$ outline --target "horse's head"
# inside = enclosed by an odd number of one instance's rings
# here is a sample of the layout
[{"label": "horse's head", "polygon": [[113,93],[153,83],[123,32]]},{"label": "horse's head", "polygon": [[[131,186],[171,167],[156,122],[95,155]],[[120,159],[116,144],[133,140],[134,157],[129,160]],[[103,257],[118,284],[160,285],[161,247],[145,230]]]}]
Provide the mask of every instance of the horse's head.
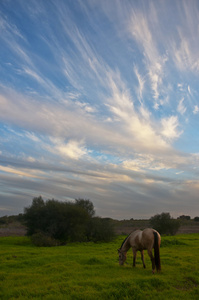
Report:
[{"label": "horse's head", "polygon": [[121,249],[118,249],[119,257],[119,265],[123,265],[126,260],[126,253],[122,252]]}]

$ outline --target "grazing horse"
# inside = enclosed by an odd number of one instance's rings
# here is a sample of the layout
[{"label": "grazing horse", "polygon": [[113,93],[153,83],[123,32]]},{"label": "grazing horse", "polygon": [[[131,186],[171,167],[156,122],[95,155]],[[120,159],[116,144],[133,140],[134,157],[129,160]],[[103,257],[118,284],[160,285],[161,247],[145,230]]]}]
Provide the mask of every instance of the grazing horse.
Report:
[{"label": "grazing horse", "polygon": [[[141,252],[141,258],[143,263],[143,267],[146,268],[144,260],[144,251],[142,250],[147,250],[152,263],[152,270],[153,274],[155,271],[155,267],[158,272],[161,270],[160,258],[159,247],[160,249],[161,238],[160,234],[155,230],[151,228],[147,228],[142,231],[141,230],[137,230],[129,234],[125,240],[123,242],[121,246],[118,250],[119,256],[119,265],[123,265],[126,259],[126,255],[128,250],[132,247],[133,253],[133,265],[135,268],[137,250]],[[152,251],[152,250],[154,247],[154,257]]]}]

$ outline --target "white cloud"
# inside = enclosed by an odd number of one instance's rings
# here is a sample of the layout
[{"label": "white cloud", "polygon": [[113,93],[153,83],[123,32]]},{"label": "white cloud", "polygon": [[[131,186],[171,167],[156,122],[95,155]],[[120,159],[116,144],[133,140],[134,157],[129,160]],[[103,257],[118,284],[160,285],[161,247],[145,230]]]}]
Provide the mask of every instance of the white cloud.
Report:
[{"label": "white cloud", "polygon": [[161,124],[162,122],[162,135],[166,137],[167,139],[171,140],[176,138],[180,136],[182,132],[179,132],[178,129],[179,124],[177,116],[173,116],[166,118],[162,119]]},{"label": "white cloud", "polygon": [[41,139],[33,133],[31,132],[26,132],[26,134],[25,134],[27,138],[31,139],[33,141],[39,143],[37,142],[41,142]]},{"label": "white cloud", "polygon": [[40,178],[42,177],[38,176],[38,173],[42,173],[40,171],[38,172],[33,171],[35,170],[30,170],[30,168],[28,172],[25,170],[11,167],[7,166],[0,166],[0,171],[2,171],[6,173],[10,173],[18,176],[34,178],[38,178],[42,179]]},{"label": "white cloud", "polygon": [[75,103],[85,111],[85,112],[90,113],[96,113],[97,111],[97,109],[93,106],[92,106],[87,103],[76,101]]},{"label": "white cloud", "polygon": [[188,92],[192,97],[192,94],[190,86],[188,84],[187,90],[188,88]]},{"label": "white cloud", "polygon": [[195,105],[194,108],[193,112],[194,114],[198,114],[199,112],[199,106],[197,105]]},{"label": "white cloud", "polygon": [[177,109],[180,114],[183,115],[186,111],[186,107],[184,105],[184,98],[183,98],[179,101]]},{"label": "white cloud", "polygon": [[171,43],[172,57],[174,57],[174,62],[180,71],[190,71],[198,73],[199,69],[199,65],[198,50],[199,52],[198,42],[195,38],[199,33],[199,28],[195,24],[194,19],[198,21],[198,13],[196,9],[193,9],[194,5],[190,5],[185,1],[183,2],[184,10],[184,14],[182,11],[181,18],[181,24],[178,28],[176,37],[172,41]]},{"label": "white cloud", "polygon": [[147,173],[149,169],[150,170],[158,171],[162,170],[166,170],[170,169],[174,167],[174,166],[175,165],[165,158],[152,155],[153,154],[143,154],[145,153],[141,154],[135,155],[135,157],[136,158],[123,161],[122,166],[125,168],[123,169],[127,169],[138,172],[143,172]]},{"label": "white cloud", "polygon": [[87,150],[86,149],[82,142],[71,140],[67,143],[65,143],[62,141],[58,139],[52,139],[55,145],[54,144],[55,149],[52,151],[57,151],[61,154],[60,155],[64,157],[64,156],[75,160],[79,160],[80,159],[87,154]]},{"label": "white cloud", "polygon": [[186,69],[188,67],[189,69],[192,65],[191,60],[191,56],[190,47],[188,42],[185,37],[184,38],[180,32],[180,40],[181,38],[180,46],[177,47],[176,45],[174,46],[175,62],[179,69],[182,70]]},{"label": "white cloud", "polygon": [[179,90],[183,92],[184,91],[184,87],[182,83],[178,83],[177,86]]},{"label": "white cloud", "polygon": [[158,110],[159,108],[160,103],[159,105],[159,103],[155,102],[153,107],[154,107],[155,110]]},{"label": "white cloud", "polygon": [[138,84],[137,93],[139,101],[142,103],[142,100],[144,88],[145,81],[143,77],[139,74],[137,67],[135,65],[134,70],[134,71],[136,75],[138,80]]},{"label": "white cloud", "polygon": [[[154,100],[156,100],[159,98],[164,76],[164,66],[167,60],[167,56],[165,52],[163,56],[158,49],[157,36],[158,35],[153,33],[157,31],[157,27],[154,32],[154,28],[158,21],[155,7],[151,4],[148,14],[142,12],[138,10],[134,10],[131,15],[130,21],[129,30],[132,36],[138,43],[138,44],[143,51],[144,60],[148,74],[150,82]],[[150,22],[152,18],[153,22]]]},{"label": "white cloud", "polygon": [[27,161],[32,163],[36,162],[36,159],[34,157],[28,156],[27,159]]},{"label": "white cloud", "polygon": [[163,140],[158,132],[159,129],[151,122],[150,117],[150,113],[145,107],[141,107],[139,111],[136,111],[130,94],[124,83],[119,76],[115,77],[110,75],[110,88],[112,92],[112,96],[109,100],[109,107],[112,113],[117,117],[120,122],[121,126],[125,130],[127,137],[130,133],[129,139],[130,137],[132,145],[135,149],[143,150],[147,148],[148,150],[153,151],[161,150],[165,151],[169,147],[164,140]]}]

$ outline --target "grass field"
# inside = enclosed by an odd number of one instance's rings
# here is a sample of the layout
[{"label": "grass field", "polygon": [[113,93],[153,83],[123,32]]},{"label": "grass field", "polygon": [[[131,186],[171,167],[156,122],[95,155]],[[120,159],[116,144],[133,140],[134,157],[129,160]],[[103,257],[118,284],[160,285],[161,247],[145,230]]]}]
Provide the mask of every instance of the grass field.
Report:
[{"label": "grass field", "polygon": [[132,254],[129,249],[127,261],[129,264],[123,267],[119,267],[117,250],[120,246],[125,236],[118,236],[113,243],[74,243],[64,246],[48,248],[39,248],[32,245],[28,237],[0,237],[0,299],[93,299],[185,299],[199,299],[199,234],[191,234],[189,235],[180,235],[173,237],[162,237],[161,256],[162,270],[160,274],[156,274],[152,275],[151,268],[151,263],[146,252],[145,255],[147,269],[143,269],[139,255],[138,255],[136,268],[132,268]]}]

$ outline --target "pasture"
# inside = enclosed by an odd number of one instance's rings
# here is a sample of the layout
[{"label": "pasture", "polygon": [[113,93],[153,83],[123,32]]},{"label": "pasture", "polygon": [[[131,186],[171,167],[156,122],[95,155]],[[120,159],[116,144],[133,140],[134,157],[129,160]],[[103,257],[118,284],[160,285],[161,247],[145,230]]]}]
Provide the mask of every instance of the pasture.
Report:
[{"label": "pasture", "polygon": [[145,250],[146,269],[143,268],[139,252],[138,254],[136,268],[132,268],[133,258],[132,252],[130,249],[127,255],[127,262],[129,263],[122,267],[118,263],[118,255],[117,250],[120,246],[125,236],[118,236],[113,242],[107,243],[72,243],[65,246],[46,248],[39,248],[32,245],[28,237],[0,237],[0,299],[95,299],[199,299],[199,234],[189,234],[185,235],[178,235],[174,237],[163,237],[160,250],[162,270],[160,274],[156,273],[153,275],[151,269],[151,262]]}]

